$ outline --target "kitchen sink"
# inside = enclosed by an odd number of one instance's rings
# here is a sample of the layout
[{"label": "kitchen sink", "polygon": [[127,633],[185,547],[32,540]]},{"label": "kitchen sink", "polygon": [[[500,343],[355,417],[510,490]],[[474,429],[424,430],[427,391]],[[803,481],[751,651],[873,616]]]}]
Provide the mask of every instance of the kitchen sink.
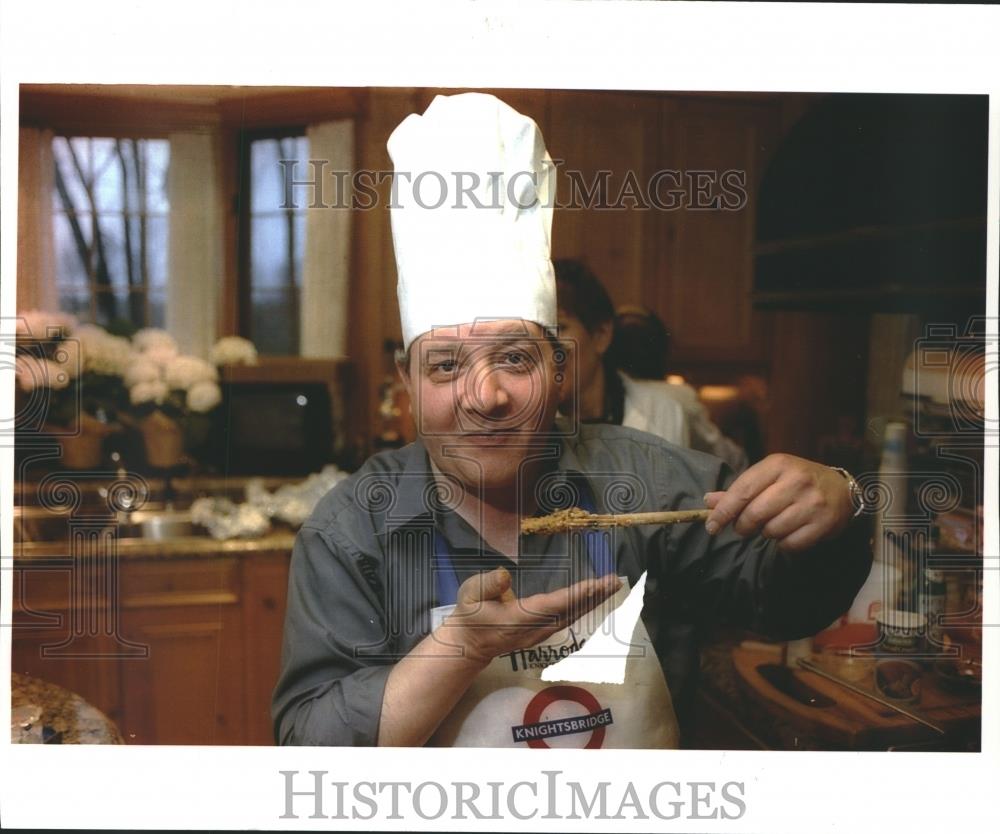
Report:
[{"label": "kitchen sink", "polygon": [[118,521],[118,534],[120,538],[139,538],[158,541],[185,537],[207,535],[207,531],[193,522],[189,513],[182,511],[156,511],[142,510],[120,515]]},{"label": "kitchen sink", "polygon": [[154,541],[190,537],[203,537],[208,535],[206,530],[193,522],[188,511],[164,507],[149,507],[128,513],[90,515],[79,512],[71,515],[41,508],[14,507],[14,542],[66,542],[69,538],[71,526],[85,526],[90,529],[116,527],[119,539],[142,539]]}]

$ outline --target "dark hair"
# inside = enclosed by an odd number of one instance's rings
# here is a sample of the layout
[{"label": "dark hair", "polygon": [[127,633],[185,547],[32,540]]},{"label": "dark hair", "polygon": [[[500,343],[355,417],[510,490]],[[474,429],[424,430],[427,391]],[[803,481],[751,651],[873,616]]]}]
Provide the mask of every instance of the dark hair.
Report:
[{"label": "dark hair", "polygon": [[573,259],[558,259],[553,261],[557,290],[557,304],[559,308],[573,315],[591,332],[604,323],[614,320],[614,307],[608,294],[601,282],[583,262]]},{"label": "dark hair", "polygon": [[668,371],[667,359],[670,337],[664,323],[649,309],[638,307],[628,307],[620,310],[615,318],[614,333],[607,357],[614,366],[636,379],[663,379]]}]

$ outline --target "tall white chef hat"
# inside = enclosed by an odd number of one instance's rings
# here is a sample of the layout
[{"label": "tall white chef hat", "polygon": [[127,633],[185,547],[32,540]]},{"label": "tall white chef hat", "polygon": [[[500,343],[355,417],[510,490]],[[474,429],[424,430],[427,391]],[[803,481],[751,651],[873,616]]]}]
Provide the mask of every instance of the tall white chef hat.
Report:
[{"label": "tall white chef hat", "polygon": [[556,325],[556,291],[549,249],[556,174],[537,124],[492,95],[474,93],[435,97],[423,115],[410,114],[390,135],[387,147],[395,169],[390,214],[398,277],[397,290],[405,347],[434,327],[471,323],[479,319],[516,318],[551,326]]}]

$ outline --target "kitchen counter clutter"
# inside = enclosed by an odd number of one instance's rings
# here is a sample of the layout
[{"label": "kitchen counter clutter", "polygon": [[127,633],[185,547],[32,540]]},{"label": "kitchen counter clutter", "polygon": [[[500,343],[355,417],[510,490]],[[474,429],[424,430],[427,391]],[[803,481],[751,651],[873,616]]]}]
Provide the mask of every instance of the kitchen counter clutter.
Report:
[{"label": "kitchen counter clutter", "polygon": [[11,743],[112,744],[125,743],[115,724],[98,709],[76,694],[49,682],[14,672],[11,681],[12,698],[11,705]]}]

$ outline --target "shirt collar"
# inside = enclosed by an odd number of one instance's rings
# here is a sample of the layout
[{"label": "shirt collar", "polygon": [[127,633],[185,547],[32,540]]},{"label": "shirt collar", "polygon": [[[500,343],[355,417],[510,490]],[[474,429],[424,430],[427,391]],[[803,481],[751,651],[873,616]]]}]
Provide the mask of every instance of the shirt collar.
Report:
[{"label": "shirt collar", "polygon": [[392,514],[395,521],[409,524],[423,517],[431,518],[428,503],[429,488],[432,480],[432,472],[427,451],[421,441],[418,439],[402,449],[404,456],[403,465],[398,487],[398,498]]}]

